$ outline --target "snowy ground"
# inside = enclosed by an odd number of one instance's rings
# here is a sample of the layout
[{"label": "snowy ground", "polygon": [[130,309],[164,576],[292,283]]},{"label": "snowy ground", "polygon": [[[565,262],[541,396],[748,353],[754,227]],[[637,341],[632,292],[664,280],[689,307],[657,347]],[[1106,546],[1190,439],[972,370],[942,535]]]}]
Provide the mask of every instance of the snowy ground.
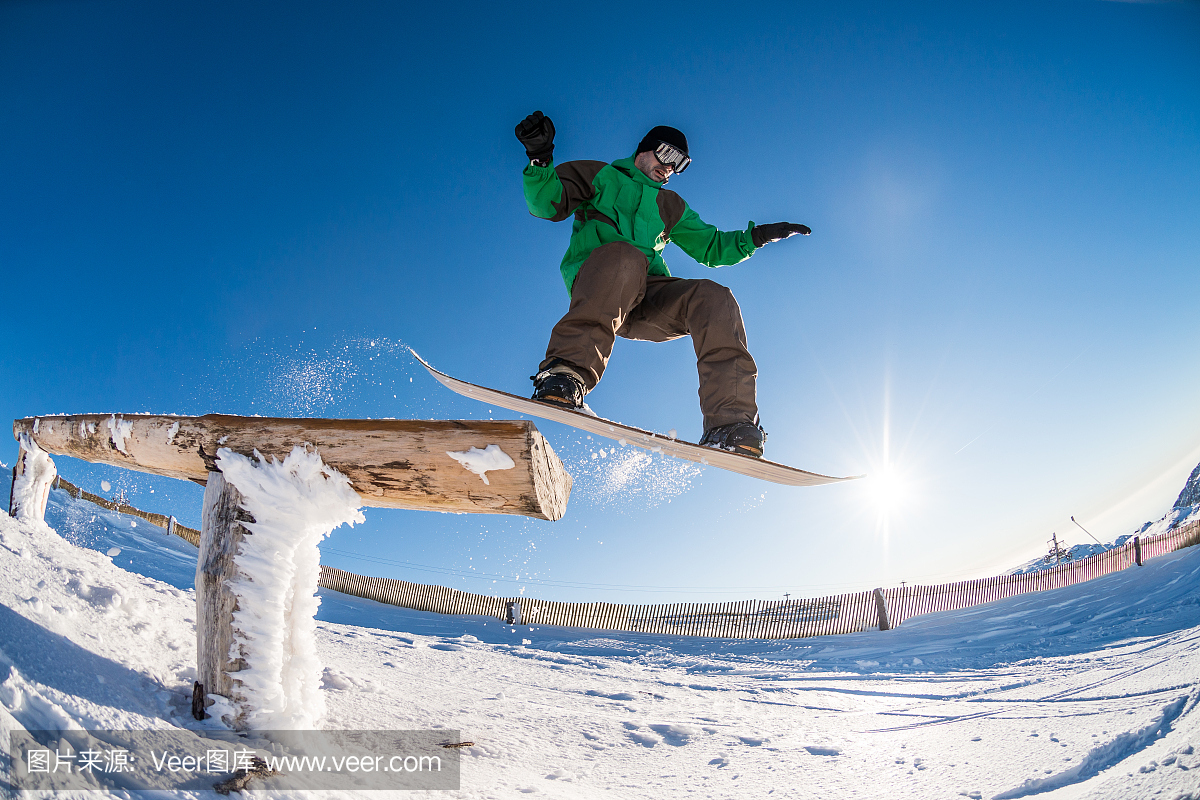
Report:
[{"label": "snowy ground", "polygon": [[[1200,798],[1200,546],[1079,586],[911,620],[895,631],[777,642],[713,640],[506,626],[491,620],[422,614],[323,592],[317,645],[324,666],[329,728],[453,728],[476,745],[463,751],[462,788],[455,797],[757,797]],[[56,491],[48,518],[65,535],[0,518],[0,736],[18,728],[200,728],[188,713],[195,657],[191,576],[196,550],[153,527],[73,503]]]}]

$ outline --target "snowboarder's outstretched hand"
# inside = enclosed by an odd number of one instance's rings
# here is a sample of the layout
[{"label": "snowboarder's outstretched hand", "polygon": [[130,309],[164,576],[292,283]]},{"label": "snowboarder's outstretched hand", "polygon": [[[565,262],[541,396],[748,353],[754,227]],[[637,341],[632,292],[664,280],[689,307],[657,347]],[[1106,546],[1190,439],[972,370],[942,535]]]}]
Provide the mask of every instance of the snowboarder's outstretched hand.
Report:
[{"label": "snowboarder's outstretched hand", "polygon": [[555,128],[550,118],[546,116],[539,110],[528,116],[516,126],[515,133],[519,141],[525,146],[527,154],[530,160],[548,164],[551,160],[554,147],[553,141],[555,133]]},{"label": "snowboarder's outstretched hand", "polygon": [[797,234],[808,235],[812,232],[808,226],[801,224],[784,222],[761,225],[755,225],[751,232],[754,247],[761,247],[767,243],[775,242]]}]

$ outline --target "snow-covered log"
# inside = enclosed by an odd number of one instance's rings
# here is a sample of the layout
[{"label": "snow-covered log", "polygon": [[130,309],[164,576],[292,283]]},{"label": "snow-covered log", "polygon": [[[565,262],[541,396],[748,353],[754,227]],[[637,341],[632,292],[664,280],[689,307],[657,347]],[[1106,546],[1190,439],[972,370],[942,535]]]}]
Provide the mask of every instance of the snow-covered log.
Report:
[{"label": "snow-covered log", "polygon": [[27,434],[17,436],[21,451],[15,467],[10,502],[10,516],[29,522],[43,522],[50,490],[57,474],[56,467],[47,453]]},{"label": "snow-covered log", "polygon": [[312,729],[323,714],[324,702],[320,690],[321,665],[315,654],[315,614],[320,603],[316,593],[320,571],[318,543],[340,524],[362,522],[359,498],[345,477],[325,465],[318,454],[297,446],[282,461],[261,457],[248,459],[222,447],[213,459],[220,470],[209,474],[205,493],[200,550],[196,576],[198,677],[204,694],[224,697],[213,710],[238,729]]},{"label": "snow-covered log", "polygon": [[321,454],[323,462],[347,477],[366,506],[457,512],[515,514],[556,521],[565,514],[572,482],[561,461],[531,421],[433,420],[355,420],[299,419],[207,415],[200,417],[104,414],[31,418],[14,421],[14,436],[25,435],[47,452],[198,482],[206,483],[217,451],[221,446],[248,457],[257,452],[283,460],[296,445],[309,445]]}]

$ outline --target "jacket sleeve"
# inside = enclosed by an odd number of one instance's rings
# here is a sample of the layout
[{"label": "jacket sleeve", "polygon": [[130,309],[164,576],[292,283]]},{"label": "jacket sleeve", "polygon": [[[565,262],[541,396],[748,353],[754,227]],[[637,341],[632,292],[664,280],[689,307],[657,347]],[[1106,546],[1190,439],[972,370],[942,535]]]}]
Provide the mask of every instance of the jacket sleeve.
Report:
[{"label": "jacket sleeve", "polygon": [[573,161],[557,166],[539,167],[531,163],[523,170],[523,183],[525,198],[530,212],[533,216],[559,222],[569,217],[580,204],[592,198],[594,191],[592,179],[603,166],[605,162]]},{"label": "jacket sleeve", "polygon": [[714,226],[704,222],[689,206],[686,206],[680,220],[670,229],[669,238],[686,253],[700,263],[710,267],[716,267],[736,264],[750,257],[755,249],[751,236],[752,222],[745,231],[720,231]]}]

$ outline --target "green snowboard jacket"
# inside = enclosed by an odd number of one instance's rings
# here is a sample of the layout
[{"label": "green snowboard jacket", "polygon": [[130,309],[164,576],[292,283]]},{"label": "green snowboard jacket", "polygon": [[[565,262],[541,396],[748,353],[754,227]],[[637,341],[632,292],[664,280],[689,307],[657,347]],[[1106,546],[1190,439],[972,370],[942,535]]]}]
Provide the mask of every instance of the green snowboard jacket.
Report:
[{"label": "green snowboard jacket", "polygon": [[672,241],[691,257],[709,267],[731,265],[747,259],[755,250],[751,235],[752,221],[745,231],[724,232],[706,223],[674,192],[663,188],[634,166],[634,157],[628,157],[609,164],[597,161],[572,161],[556,166],[526,165],[523,174],[524,193],[531,215],[558,222],[574,214],[571,240],[560,269],[569,294],[582,264],[595,248],[613,242],[626,242],[638,248],[648,258],[648,275],[671,276],[661,254],[668,241]]}]

